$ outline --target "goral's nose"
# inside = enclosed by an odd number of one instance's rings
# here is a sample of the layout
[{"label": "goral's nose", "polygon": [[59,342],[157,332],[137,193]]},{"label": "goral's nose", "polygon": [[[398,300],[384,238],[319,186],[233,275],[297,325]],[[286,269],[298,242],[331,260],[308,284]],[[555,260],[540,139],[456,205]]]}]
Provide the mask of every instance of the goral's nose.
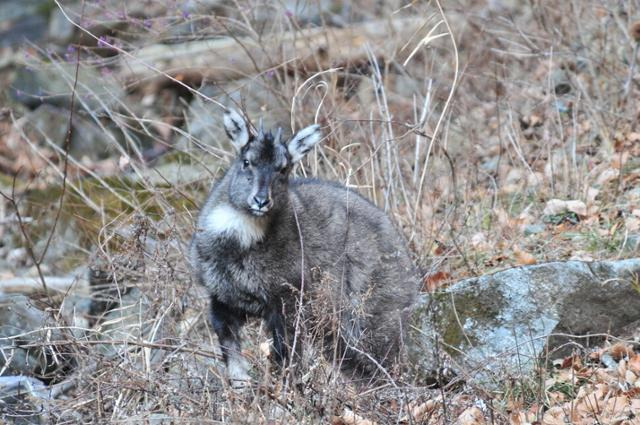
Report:
[{"label": "goral's nose", "polygon": [[258,207],[260,209],[268,206],[270,202],[271,201],[267,198],[260,198],[256,196],[253,199],[253,200]]}]

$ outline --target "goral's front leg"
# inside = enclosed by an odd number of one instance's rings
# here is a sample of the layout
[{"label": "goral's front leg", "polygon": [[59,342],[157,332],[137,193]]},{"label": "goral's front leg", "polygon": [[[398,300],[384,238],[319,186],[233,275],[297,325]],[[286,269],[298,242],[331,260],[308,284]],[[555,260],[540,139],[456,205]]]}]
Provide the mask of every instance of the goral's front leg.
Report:
[{"label": "goral's front leg", "polygon": [[246,359],[241,353],[240,331],[246,320],[246,315],[231,308],[225,304],[219,302],[215,296],[211,296],[211,321],[214,329],[218,337],[223,357],[227,368],[227,372],[231,385],[235,388],[241,388],[247,386],[252,378],[248,374],[250,367]]}]

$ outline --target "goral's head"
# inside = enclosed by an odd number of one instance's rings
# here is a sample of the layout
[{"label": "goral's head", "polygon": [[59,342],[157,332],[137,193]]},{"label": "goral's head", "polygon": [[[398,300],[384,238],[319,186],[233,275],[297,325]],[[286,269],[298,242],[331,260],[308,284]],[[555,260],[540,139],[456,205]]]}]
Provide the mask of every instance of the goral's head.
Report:
[{"label": "goral's head", "polygon": [[282,139],[282,132],[280,128],[274,135],[271,131],[265,132],[260,124],[257,134],[252,133],[244,117],[237,110],[229,109],[224,113],[224,128],[238,154],[231,168],[232,176],[229,191],[229,198],[234,207],[246,211],[255,216],[260,217],[267,215],[286,197],[289,175],[294,164],[304,157],[323,137],[318,124],[312,125],[301,130],[288,140]]}]

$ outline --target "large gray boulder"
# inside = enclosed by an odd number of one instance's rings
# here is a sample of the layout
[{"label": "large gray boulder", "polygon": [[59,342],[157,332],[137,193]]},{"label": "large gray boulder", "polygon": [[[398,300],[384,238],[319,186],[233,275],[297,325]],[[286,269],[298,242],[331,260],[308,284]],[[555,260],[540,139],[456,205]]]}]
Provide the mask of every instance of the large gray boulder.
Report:
[{"label": "large gray boulder", "polygon": [[[70,111],[50,105],[44,104],[25,115],[24,119],[20,120],[15,128],[16,133],[39,146],[45,146],[49,143],[64,149],[67,137]],[[79,161],[86,157],[92,160],[104,159],[115,152],[118,140],[111,134],[96,125],[94,121],[76,113],[73,117],[73,131],[69,147],[69,154]]]},{"label": "large gray boulder", "polygon": [[[238,109],[239,103],[256,127],[262,118],[265,129],[275,129],[279,126],[283,126],[283,134],[286,138],[291,134],[290,125],[290,112],[288,104],[288,99],[284,99],[274,77],[265,77],[257,79],[242,79],[230,82],[222,86],[204,86],[199,90],[205,95],[215,99],[223,104]],[[177,149],[190,151],[195,147],[211,151],[216,154],[231,152],[232,148],[225,133],[222,121],[222,110],[219,106],[209,103],[197,95],[190,103],[186,123],[186,133],[179,138],[176,144]]]},{"label": "large gray boulder", "polygon": [[61,365],[53,352],[54,346],[49,342],[62,340],[62,336],[51,316],[40,309],[26,296],[18,294],[0,294],[0,372],[16,375],[34,376],[40,378],[49,378]]},{"label": "large gray boulder", "polygon": [[[17,67],[13,80],[10,84],[10,93],[13,99],[31,108],[35,108],[43,104],[54,105],[66,109],[70,107],[76,72],[75,53],[68,52],[68,62],[52,61],[45,63],[29,59],[26,65]],[[101,116],[119,107],[121,99],[126,95],[122,86],[111,73],[104,68],[100,71],[94,68],[87,66],[81,62],[78,70],[74,104],[76,108]]]},{"label": "large gray boulder", "polygon": [[0,423],[23,424],[36,424],[45,423],[41,415],[46,408],[45,404],[49,399],[49,392],[44,384],[37,379],[23,376],[0,376]]},{"label": "large gray boulder", "polygon": [[0,5],[0,47],[13,46],[25,43],[27,41],[36,43],[45,35],[46,27],[46,17],[43,15],[42,10],[48,8],[52,2],[48,0],[1,0]]},{"label": "large gray boulder", "polygon": [[601,343],[605,335],[619,335],[635,322],[640,321],[640,258],[617,261],[587,262],[573,261],[551,263],[515,268],[480,277],[463,280],[437,293],[423,295],[415,312],[407,346],[408,355],[419,376],[431,376],[433,370],[448,366],[465,379],[484,384],[498,383],[506,378],[530,374],[536,366],[569,353],[576,348]]}]

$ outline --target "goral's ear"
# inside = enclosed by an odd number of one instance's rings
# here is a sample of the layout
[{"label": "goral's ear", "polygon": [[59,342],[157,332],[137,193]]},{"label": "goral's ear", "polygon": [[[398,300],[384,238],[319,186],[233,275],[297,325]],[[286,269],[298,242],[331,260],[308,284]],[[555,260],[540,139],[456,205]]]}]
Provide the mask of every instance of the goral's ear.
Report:
[{"label": "goral's ear", "polygon": [[239,151],[249,142],[249,131],[246,120],[244,118],[236,109],[228,108],[224,113],[224,126],[227,134],[236,150]]},{"label": "goral's ear", "polygon": [[292,159],[292,162],[296,162],[303,158],[318,142],[320,142],[323,136],[319,125],[315,124],[303,129],[296,133],[290,141],[287,147]]}]

